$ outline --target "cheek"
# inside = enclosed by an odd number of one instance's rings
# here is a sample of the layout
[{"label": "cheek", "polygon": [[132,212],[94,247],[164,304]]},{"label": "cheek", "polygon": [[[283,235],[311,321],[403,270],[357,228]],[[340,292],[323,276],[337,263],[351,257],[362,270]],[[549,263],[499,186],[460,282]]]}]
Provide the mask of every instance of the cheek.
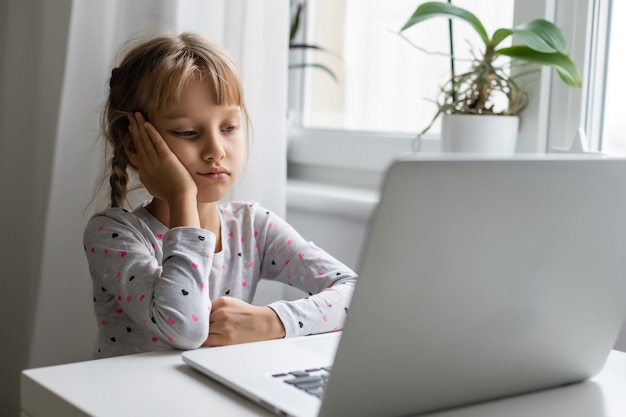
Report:
[{"label": "cheek", "polygon": [[193,146],[188,142],[178,140],[176,141],[166,141],[170,149],[177,157],[181,161],[185,167],[188,167],[189,161],[192,161],[192,157],[197,154]]}]

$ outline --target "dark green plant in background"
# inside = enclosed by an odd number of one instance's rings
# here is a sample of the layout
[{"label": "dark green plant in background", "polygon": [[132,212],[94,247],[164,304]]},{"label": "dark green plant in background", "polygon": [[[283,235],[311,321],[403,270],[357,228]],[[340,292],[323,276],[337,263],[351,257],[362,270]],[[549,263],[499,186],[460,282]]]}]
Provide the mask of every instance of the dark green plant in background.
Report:
[{"label": "dark green plant in background", "polygon": [[[291,0],[291,10],[292,14],[290,22],[289,48],[291,51],[298,50],[302,51],[311,50],[319,51],[329,53],[331,52],[317,45],[297,42],[297,38],[300,30],[303,15],[306,5],[306,0]],[[295,63],[289,65],[290,70],[294,69],[315,68],[323,71],[333,78],[333,80],[338,81],[337,77],[333,71],[327,66],[319,63],[305,62]]]}]

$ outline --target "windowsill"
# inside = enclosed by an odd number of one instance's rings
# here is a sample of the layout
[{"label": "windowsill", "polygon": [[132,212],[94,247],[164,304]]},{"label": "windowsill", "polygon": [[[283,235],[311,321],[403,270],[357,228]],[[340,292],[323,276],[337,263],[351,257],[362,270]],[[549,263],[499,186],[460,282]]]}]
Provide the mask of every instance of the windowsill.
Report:
[{"label": "windowsill", "polygon": [[317,214],[327,214],[344,217],[348,217],[355,220],[367,220],[373,212],[379,201],[379,192],[366,190],[353,187],[338,186],[299,180],[288,180],[287,185],[287,195],[288,209],[314,212]]},{"label": "windowsill", "polygon": [[316,129],[306,129],[290,127],[289,134],[288,159],[290,163],[295,164],[311,165],[381,172],[385,171],[393,159],[402,158],[413,154],[416,147],[421,152],[440,152],[440,144],[438,139],[434,139],[430,136],[422,139],[418,146],[416,135],[410,134],[349,131],[336,131]]},{"label": "windowsill", "polygon": [[[288,209],[309,211],[321,214],[331,214],[358,220],[368,219],[378,203],[380,187],[385,173],[392,161],[406,158],[414,154],[416,143],[416,136],[411,134],[401,134],[292,128],[289,129],[287,199]],[[432,137],[422,138],[419,148],[420,153],[440,153],[440,141]]]}]

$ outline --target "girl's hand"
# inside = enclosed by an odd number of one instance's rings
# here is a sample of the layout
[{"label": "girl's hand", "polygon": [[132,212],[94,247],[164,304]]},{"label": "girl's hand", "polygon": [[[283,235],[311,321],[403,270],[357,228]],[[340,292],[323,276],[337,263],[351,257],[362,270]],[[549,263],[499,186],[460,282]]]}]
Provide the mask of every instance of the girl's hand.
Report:
[{"label": "girl's hand", "polygon": [[185,199],[193,198],[194,203],[197,196],[197,186],[187,169],[170,149],[165,141],[153,125],[145,120],[142,113],[138,112],[128,116],[130,122],[129,129],[130,135],[134,148],[127,146],[126,151],[129,158],[138,171],[140,179],[151,195],[165,201],[171,206]]},{"label": "girl's hand", "polygon": [[230,297],[221,297],[213,301],[210,317],[209,334],[202,346],[219,346],[281,338],[285,337],[285,329],[280,319],[273,309],[267,306],[255,306],[238,299]]}]

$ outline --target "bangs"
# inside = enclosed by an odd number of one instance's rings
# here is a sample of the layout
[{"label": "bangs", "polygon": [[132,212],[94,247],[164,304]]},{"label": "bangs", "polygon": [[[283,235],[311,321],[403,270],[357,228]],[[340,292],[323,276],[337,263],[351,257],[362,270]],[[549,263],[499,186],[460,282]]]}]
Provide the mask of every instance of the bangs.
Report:
[{"label": "bangs", "polygon": [[210,87],[210,93],[216,104],[221,105],[231,105],[242,107],[244,103],[242,85],[235,67],[222,57],[218,59],[210,56],[203,56],[194,51],[185,51],[184,56],[173,57],[163,62],[150,73],[142,82],[145,86],[139,90],[144,92],[141,103],[152,103],[146,110],[150,113],[155,110],[159,110],[171,103],[180,101],[181,96],[188,83],[193,80],[208,80]]}]

